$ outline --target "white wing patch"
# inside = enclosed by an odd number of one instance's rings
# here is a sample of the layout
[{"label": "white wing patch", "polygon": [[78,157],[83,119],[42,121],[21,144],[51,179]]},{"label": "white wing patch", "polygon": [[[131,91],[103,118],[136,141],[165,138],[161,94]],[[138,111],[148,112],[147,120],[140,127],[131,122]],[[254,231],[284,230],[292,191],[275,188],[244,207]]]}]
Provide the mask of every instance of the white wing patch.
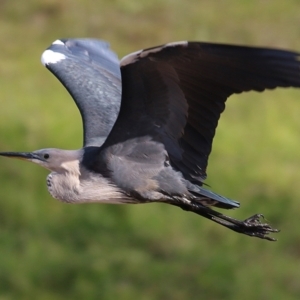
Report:
[{"label": "white wing patch", "polygon": [[64,45],[64,44],[61,40],[57,40],[55,41],[51,44],[55,44]]},{"label": "white wing patch", "polygon": [[[41,61],[44,66],[51,64],[54,64],[58,62],[67,58],[64,54],[52,51],[53,50],[48,50],[44,51],[41,57]],[[58,40],[53,43],[53,44],[59,41],[60,42],[59,40]]]}]

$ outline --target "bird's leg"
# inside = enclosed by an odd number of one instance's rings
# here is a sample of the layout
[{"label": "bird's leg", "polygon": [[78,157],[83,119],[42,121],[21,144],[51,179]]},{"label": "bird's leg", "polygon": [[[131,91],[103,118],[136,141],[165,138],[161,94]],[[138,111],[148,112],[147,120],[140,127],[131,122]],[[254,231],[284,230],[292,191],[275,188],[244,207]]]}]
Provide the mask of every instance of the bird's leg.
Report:
[{"label": "bird's leg", "polygon": [[189,203],[182,203],[176,202],[178,203],[172,203],[173,205],[181,207],[184,210],[193,212],[211,220],[236,232],[259,238],[264,239],[271,241],[276,241],[276,239],[267,235],[270,233],[276,233],[280,231],[272,228],[269,224],[260,222],[260,218],[264,216],[261,214],[256,214],[242,221],[233,218],[222,214],[198,203],[193,202]]}]

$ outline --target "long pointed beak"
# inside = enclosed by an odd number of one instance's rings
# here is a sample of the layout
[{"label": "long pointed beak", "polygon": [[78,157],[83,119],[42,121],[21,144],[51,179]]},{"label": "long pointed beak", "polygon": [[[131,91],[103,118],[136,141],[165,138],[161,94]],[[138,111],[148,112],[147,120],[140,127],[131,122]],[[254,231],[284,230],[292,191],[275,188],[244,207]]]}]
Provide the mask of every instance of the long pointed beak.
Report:
[{"label": "long pointed beak", "polygon": [[3,156],[24,160],[29,160],[36,159],[40,160],[40,158],[36,155],[34,153],[28,152],[0,152],[0,155]]}]

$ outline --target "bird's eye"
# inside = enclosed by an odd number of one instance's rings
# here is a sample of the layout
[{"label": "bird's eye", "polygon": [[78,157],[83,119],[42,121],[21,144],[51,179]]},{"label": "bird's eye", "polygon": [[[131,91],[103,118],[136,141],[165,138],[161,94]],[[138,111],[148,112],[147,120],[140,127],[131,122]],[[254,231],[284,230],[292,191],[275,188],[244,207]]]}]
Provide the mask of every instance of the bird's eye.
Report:
[{"label": "bird's eye", "polygon": [[44,154],[43,158],[44,156],[44,159],[48,159],[50,157],[49,154],[45,153],[47,154]]}]

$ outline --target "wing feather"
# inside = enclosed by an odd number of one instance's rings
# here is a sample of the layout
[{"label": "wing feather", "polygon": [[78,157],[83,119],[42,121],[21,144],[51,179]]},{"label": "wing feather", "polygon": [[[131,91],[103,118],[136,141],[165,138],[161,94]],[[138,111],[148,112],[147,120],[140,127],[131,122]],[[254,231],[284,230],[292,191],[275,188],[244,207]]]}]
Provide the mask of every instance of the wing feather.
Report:
[{"label": "wing feather", "polygon": [[[80,111],[83,120],[84,134],[84,146],[101,146],[111,130],[119,112],[121,99],[121,77],[118,58],[115,53],[110,50],[108,44],[103,41],[91,39],[64,39],[55,41],[42,55],[42,61],[45,65],[61,82],[72,96]],[[56,57],[60,59],[52,59]]]},{"label": "wing feather", "polygon": [[139,136],[149,136],[154,140],[163,144],[168,153],[172,166],[183,174],[185,178],[195,183],[201,184],[206,175],[207,164],[220,114],[224,111],[227,98],[233,94],[251,90],[258,91],[280,87],[300,87],[300,67],[299,54],[294,52],[264,48],[260,48],[195,42],[179,42],[151,48],[136,52],[125,57],[121,62],[122,84],[122,99],[120,115],[107,141],[106,146]]}]

